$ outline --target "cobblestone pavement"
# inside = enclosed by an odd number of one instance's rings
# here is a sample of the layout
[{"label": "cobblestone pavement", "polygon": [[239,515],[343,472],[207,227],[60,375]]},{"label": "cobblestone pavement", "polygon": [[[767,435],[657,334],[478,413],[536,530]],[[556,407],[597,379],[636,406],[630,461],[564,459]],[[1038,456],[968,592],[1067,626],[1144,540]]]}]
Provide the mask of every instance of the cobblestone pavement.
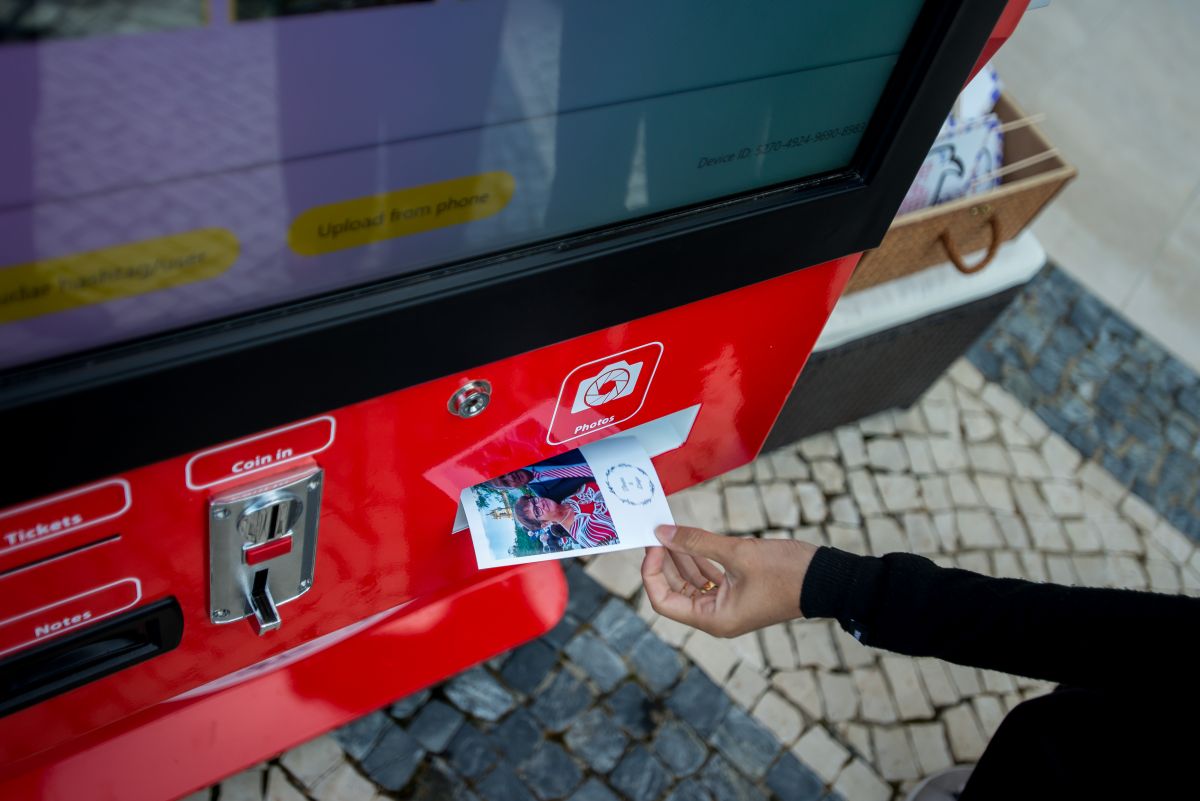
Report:
[{"label": "cobblestone pavement", "polygon": [[[1005,714],[1022,700],[1050,690],[1044,682],[881,652],[862,646],[829,621],[803,621],[728,640],[712,638],[654,615],[640,591],[640,552],[623,552],[568,566],[572,595],[566,619],[546,637],[222,783],[219,800],[344,801],[385,797],[424,799],[669,799],[837,798],[865,801],[899,798],[922,777],[952,764],[975,762]],[[1200,594],[1200,551],[1137,495],[1047,427],[1038,416],[963,359],[910,410],[879,415],[764,456],[751,464],[671,498],[678,521],[740,536],[797,537],[859,553],[917,551],[944,565],[1041,581]]]},{"label": "cobblestone pavement", "polygon": [[1040,272],[969,353],[969,358],[990,379],[1000,383],[1083,454],[1100,465],[1189,536],[1200,543],[1200,376],[1052,264]]}]

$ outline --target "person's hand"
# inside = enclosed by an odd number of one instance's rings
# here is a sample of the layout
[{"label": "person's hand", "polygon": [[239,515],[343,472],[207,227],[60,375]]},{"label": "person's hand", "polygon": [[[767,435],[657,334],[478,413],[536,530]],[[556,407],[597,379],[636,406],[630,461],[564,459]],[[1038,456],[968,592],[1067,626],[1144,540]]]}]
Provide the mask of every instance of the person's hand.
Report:
[{"label": "person's hand", "polygon": [[642,576],[649,600],[656,613],[719,637],[733,637],[776,623],[800,617],[800,596],[805,574],[816,548],[809,543],[793,540],[767,540],[727,537],[693,527],[658,526],[655,533],[664,547],[647,547],[642,567]]}]

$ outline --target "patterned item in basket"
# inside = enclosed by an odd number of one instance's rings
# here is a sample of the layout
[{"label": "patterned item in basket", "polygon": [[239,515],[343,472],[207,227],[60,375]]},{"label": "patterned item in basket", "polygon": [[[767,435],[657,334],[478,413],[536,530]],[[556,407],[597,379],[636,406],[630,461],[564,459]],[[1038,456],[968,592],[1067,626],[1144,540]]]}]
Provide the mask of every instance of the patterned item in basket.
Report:
[{"label": "patterned item in basket", "polygon": [[1000,122],[993,112],[984,116],[946,128],[935,142],[920,169],[899,210],[901,214],[967,196],[987,191],[1000,184],[997,172],[1003,162],[1003,135],[1000,130]]}]

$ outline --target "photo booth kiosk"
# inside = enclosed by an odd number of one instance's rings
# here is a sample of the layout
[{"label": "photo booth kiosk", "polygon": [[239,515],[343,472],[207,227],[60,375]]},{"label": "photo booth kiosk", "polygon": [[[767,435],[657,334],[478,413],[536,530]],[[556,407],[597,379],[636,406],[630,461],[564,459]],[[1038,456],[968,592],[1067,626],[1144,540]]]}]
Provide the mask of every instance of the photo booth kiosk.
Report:
[{"label": "photo booth kiosk", "polygon": [[760,3],[509,0],[332,3],[250,0],[0,3],[0,426],[4,433],[0,510],[0,798],[163,800],[191,792],[548,631],[561,616],[568,592],[559,566],[550,562],[479,571],[467,536],[453,534],[461,488],[618,432],[638,435],[670,493],[754,459],[862,252],[878,244],[960,87],[1015,28],[1025,0],[912,0]]}]

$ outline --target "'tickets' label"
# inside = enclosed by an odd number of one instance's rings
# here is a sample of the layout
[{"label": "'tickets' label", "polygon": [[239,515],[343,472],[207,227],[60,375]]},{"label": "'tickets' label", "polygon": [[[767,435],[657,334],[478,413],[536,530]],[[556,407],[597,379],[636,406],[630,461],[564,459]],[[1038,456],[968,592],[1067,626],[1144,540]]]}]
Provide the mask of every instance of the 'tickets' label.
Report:
[{"label": "'tickets' label", "polygon": [[30,543],[54,534],[65,533],[73,528],[79,528],[84,521],[83,514],[75,513],[48,522],[38,521],[28,528],[18,528],[5,532],[3,536],[5,543],[10,546]]},{"label": "'tickets' label", "polygon": [[132,505],[129,483],[122,479],[114,479],[58,495],[0,513],[0,557],[10,551],[65,535],[121,516]]}]

